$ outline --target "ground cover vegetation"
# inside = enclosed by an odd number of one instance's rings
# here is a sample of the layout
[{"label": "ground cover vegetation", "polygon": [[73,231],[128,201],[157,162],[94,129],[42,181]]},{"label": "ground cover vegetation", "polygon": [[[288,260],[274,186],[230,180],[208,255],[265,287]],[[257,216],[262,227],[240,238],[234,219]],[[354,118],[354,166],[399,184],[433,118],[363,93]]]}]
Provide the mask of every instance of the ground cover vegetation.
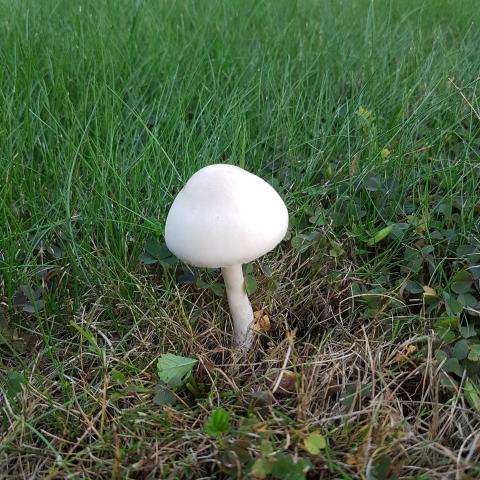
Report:
[{"label": "ground cover vegetation", "polygon": [[[479,479],[480,378],[480,243],[479,228],[480,134],[478,6],[476,1],[184,1],[0,1],[0,478],[252,478]],[[269,181],[282,194],[291,215],[287,237],[273,253],[245,267],[246,284],[256,315],[257,341],[249,355],[231,349],[232,329],[219,271],[186,268],[165,249],[162,224],[174,196],[192,173],[210,163],[230,163],[244,167]]]}]

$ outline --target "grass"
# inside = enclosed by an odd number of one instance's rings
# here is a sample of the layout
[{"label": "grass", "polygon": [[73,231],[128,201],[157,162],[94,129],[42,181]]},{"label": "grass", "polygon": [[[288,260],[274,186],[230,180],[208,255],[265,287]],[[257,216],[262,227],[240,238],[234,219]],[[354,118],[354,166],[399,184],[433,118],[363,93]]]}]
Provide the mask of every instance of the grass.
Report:
[{"label": "grass", "polygon": [[[264,464],[275,478],[303,478],[301,459],[309,462],[311,478],[479,478],[479,411],[463,391],[469,380],[463,373],[442,372],[436,354],[440,348],[434,321],[446,315],[474,323],[472,312],[457,312],[449,297],[456,272],[469,263],[457,251],[466,245],[479,250],[480,114],[477,3],[450,1],[237,1],[0,1],[0,146],[0,397],[0,478],[246,478]],[[229,348],[232,330],[224,298],[180,281],[181,268],[146,267],[138,260],[148,239],[159,239],[168,206],[187,178],[201,166],[220,162],[240,165],[270,181],[283,196],[291,214],[290,238],[253,268],[258,284],[251,303],[270,318],[270,330],[262,333],[252,354],[243,358]],[[201,391],[178,390],[177,404],[163,408],[153,401],[158,357],[167,352],[198,359],[193,376]],[[206,434],[204,426],[216,407],[229,412],[229,430],[218,437]],[[311,431],[319,431],[328,441],[321,454],[310,454],[303,442]],[[391,224],[396,228],[384,239],[374,235]],[[216,282],[216,271],[202,274],[207,285]],[[406,280],[420,286],[420,294],[410,285],[411,296],[405,293]],[[434,289],[433,299],[424,295],[423,287]],[[478,298],[477,283],[472,282],[471,296]]]}]

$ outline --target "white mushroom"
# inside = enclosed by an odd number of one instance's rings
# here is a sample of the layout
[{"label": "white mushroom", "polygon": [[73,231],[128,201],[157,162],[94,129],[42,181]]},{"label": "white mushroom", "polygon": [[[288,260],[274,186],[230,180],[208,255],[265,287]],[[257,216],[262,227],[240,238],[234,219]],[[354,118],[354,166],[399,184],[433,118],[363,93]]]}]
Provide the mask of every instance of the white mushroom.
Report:
[{"label": "white mushroom", "polygon": [[286,206],[276,191],[261,178],[235,166],[223,164],[216,164],[201,169],[192,176],[174,200],[167,217],[165,228],[165,238],[168,248],[179,258],[188,264],[199,267],[217,268],[221,267],[234,326],[234,335],[235,343],[247,349],[251,345],[252,337],[250,327],[253,320],[253,312],[244,285],[242,264],[250,262],[273,249],[284,238],[288,225],[288,214]]}]

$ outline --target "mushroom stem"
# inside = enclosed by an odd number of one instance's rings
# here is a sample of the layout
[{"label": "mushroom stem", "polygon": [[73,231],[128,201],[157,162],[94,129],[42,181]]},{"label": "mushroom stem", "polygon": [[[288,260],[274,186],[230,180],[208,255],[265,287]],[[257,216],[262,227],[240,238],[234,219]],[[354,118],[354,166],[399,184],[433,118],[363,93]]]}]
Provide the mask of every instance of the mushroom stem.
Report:
[{"label": "mushroom stem", "polygon": [[246,350],[251,346],[252,340],[252,333],[250,329],[254,318],[253,311],[244,286],[244,279],[241,264],[221,268],[226,289],[229,306],[234,326],[234,342]]}]

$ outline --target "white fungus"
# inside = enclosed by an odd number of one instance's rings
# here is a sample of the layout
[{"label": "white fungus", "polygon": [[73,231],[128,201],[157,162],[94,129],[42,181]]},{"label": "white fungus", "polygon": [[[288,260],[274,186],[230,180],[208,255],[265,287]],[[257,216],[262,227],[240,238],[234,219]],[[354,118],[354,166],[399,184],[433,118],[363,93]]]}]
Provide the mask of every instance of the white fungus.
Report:
[{"label": "white fungus", "polygon": [[250,262],[272,250],[284,237],[288,226],[288,214],[286,206],[276,191],[264,180],[236,166],[221,164],[216,164],[201,169],[192,176],[174,200],[167,217],[165,228],[165,238],[167,246],[175,255],[186,263],[198,267],[221,268],[225,283],[230,310],[234,325],[234,337],[237,344],[245,348],[249,347],[251,343],[250,327],[253,320],[253,312],[244,287],[242,264]]}]

